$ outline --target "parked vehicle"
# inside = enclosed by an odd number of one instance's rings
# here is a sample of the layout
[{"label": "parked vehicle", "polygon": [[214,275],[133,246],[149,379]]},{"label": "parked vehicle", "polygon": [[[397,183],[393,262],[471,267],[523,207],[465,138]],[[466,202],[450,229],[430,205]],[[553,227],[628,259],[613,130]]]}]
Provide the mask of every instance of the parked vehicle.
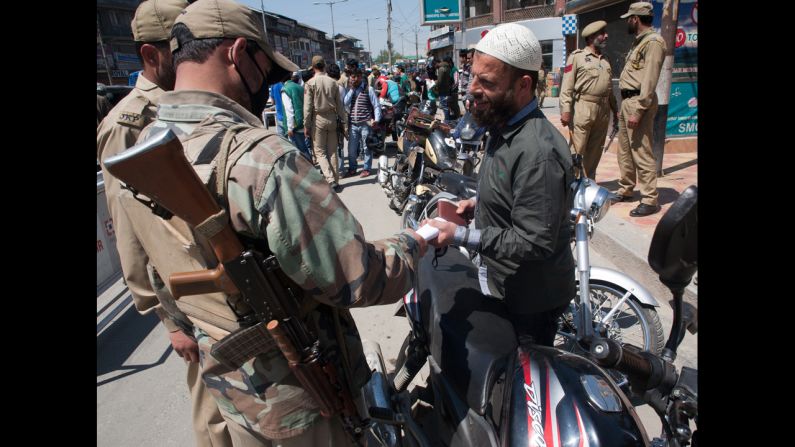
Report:
[{"label": "parked vehicle", "polygon": [[[682,315],[682,292],[697,270],[697,188],[691,185],[670,208],[655,230],[648,261],[674,296],[674,322],[666,346],[659,355],[594,334],[581,340],[589,349],[582,355],[528,343],[519,344],[503,303],[483,296],[480,291],[476,267],[458,250],[430,253],[420,260],[416,286],[405,296],[402,309],[412,329],[401,347],[393,378],[386,370],[377,344],[368,341],[364,345],[372,376],[363,393],[370,421],[369,432],[374,445],[390,446],[407,445],[432,446],[623,445],[684,446],[697,443],[697,432],[691,433],[690,420],[698,420],[697,370],[686,367],[677,370],[672,363],[686,328],[693,332],[696,326]],[[664,425],[662,434],[650,441],[629,397],[602,368],[620,369],[629,379],[629,392],[654,408]],[[430,371],[428,379],[408,393],[408,385],[427,362]]]}]

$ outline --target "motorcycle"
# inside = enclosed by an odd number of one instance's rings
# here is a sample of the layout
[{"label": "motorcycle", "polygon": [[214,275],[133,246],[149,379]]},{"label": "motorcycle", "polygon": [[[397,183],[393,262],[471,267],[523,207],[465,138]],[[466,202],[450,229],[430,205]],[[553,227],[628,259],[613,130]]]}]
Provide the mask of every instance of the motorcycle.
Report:
[{"label": "motorcycle", "polygon": [[366,140],[366,144],[375,156],[379,157],[379,168],[381,157],[386,157],[386,136],[394,133],[392,121],[395,113],[393,105],[387,100],[380,98],[379,105],[381,109],[381,120],[374,123]]},{"label": "motorcycle", "polygon": [[[570,187],[575,191],[571,213],[573,227],[572,236],[577,264],[577,280],[578,293],[560,319],[555,346],[561,349],[582,354],[583,350],[580,341],[596,332],[624,344],[631,344],[659,355],[663,348],[664,335],[662,325],[656,309],[660,305],[653,295],[637,281],[623,273],[612,269],[590,265],[588,240],[592,237],[595,226],[609,211],[611,195],[608,190],[581,174]],[[413,227],[434,214],[437,200],[446,199],[455,202],[473,197],[477,190],[476,180],[458,177],[445,173],[434,185],[423,185],[423,189],[410,197],[404,211],[401,228]],[[581,171],[582,155],[576,154],[572,156],[575,169]],[[611,372],[621,387],[628,383],[623,375]],[[473,258],[465,249],[459,248],[468,257]]]},{"label": "motorcycle", "polygon": [[[555,346],[568,351],[582,354],[587,350],[582,341],[592,338],[595,333],[625,345],[633,345],[658,356],[662,352],[664,339],[663,328],[656,310],[659,304],[652,294],[634,279],[619,271],[590,265],[588,241],[593,234],[595,226],[609,211],[612,196],[609,191],[584,175],[582,168],[582,156],[575,153],[572,157],[574,168],[580,174],[571,186],[575,193],[571,213],[571,220],[573,224],[572,240],[577,262],[577,277],[578,297],[571,302],[568,310],[561,316]],[[616,371],[609,371],[619,386],[626,388],[628,378]]]},{"label": "motorcycle", "polygon": [[[415,287],[404,297],[402,309],[412,328],[398,356],[394,377],[387,373],[377,343],[365,342],[365,354],[373,374],[363,393],[368,420],[369,445],[391,446],[406,445],[502,446],[621,445],[688,446],[697,445],[698,435],[690,430],[690,421],[698,422],[697,370],[686,367],[677,370],[673,363],[686,329],[694,326],[683,316],[682,293],[697,270],[697,187],[691,186],[679,197],[657,225],[650,248],[648,262],[673,295],[674,320],[666,346],[660,356],[601,336],[598,332],[581,340],[589,349],[582,355],[525,342],[519,343],[502,302],[481,295],[476,267],[458,250],[448,250],[442,255],[430,253],[420,260]],[[639,396],[655,410],[664,426],[661,435],[650,441],[630,399],[603,368],[618,369],[628,376],[630,395]],[[408,392],[408,385],[427,362],[430,371],[428,380]]]},{"label": "motorcycle", "polygon": [[379,160],[379,182],[390,199],[390,207],[400,215],[410,195],[417,192],[418,187],[434,183],[442,172],[458,172],[468,176],[473,172],[474,164],[469,157],[459,157],[454,138],[449,136],[452,130],[450,126],[435,119],[431,116],[423,113],[416,107],[411,107],[406,118],[406,126],[398,141],[398,152],[391,167],[382,156]]}]

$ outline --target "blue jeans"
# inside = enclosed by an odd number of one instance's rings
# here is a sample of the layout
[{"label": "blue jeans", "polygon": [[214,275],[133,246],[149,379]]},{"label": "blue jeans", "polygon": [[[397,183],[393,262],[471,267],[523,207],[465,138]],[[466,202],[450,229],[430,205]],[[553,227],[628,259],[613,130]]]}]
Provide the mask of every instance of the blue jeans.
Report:
[{"label": "blue jeans", "polygon": [[289,138],[293,143],[304,156],[305,156],[311,163],[312,159],[307,143],[304,133],[304,129],[293,129],[293,136]]},{"label": "blue jeans", "polygon": [[367,137],[369,136],[371,129],[365,122],[357,124],[351,123],[349,131],[348,156],[349,170],[354,170],[357,165],[357,157],[360,149],[364,151],[364,164],[363,169],[368,171],[371,169],[372,159],[372,154],[366,144]]},{"label": "blue jeans", "polygon": [[276,119],[276,130],[278,135],[283,136],[286,138],[287,138],[287,136],[286,132],[282,127],[279,119]]}]

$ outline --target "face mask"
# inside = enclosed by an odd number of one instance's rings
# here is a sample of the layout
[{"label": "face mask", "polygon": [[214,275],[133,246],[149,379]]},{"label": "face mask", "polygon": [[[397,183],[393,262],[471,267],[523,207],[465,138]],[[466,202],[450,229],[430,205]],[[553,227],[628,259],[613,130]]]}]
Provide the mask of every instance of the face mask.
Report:
[{"label": "face mask", "polygon": [[262,81],[259,91],[253,92],[249,87],[248,82],[243,76],[236,64],[235,63],[235,68],[245,85],[249,95],[251,111],[255,116],[260,117],[266,106],[269,95],[269,90],[267,87],[267,78],[256,62],[253,51],[249,50],[250,47],[247,46],[246,51],[255,66],[262,76]]}]

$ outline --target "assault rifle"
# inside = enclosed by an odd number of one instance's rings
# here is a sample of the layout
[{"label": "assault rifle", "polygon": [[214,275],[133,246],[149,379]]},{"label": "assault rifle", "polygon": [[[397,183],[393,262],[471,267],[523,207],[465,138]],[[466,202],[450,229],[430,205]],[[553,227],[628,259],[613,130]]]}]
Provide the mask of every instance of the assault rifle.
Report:
[{"label": "assault rifle", "polygon": [[[110,173],[126,184],[136,198],[151,208],[155,214],[167,219],[175,215],[185,221],[207,238],[219,262],[215,269],[171,274],[169,278],[170,289],[175,299],[189,295],[221,292],[243,299],[229,304],[238,316],[242,327],[213,345],[211,353],[219,362],[233,369],[239,368],[245,361],[278,347],[283,352],[293,373],[318,404],[323,416],[330,417],[339,412],[348,417],[357,418],[355,405],[346,386],[341,384],[334,364],[321,356],[318,339],[300,319],[297,287],[290,287],[274,256],[265,257],[259,251],[245,248],[229,224],[229,218],[202,182],[186,158],[181,143],[171,130],[165,130],[117,155],[106,160],[105,165]],[[138,198],[139,193],[149,197],[151,202]]]}]

